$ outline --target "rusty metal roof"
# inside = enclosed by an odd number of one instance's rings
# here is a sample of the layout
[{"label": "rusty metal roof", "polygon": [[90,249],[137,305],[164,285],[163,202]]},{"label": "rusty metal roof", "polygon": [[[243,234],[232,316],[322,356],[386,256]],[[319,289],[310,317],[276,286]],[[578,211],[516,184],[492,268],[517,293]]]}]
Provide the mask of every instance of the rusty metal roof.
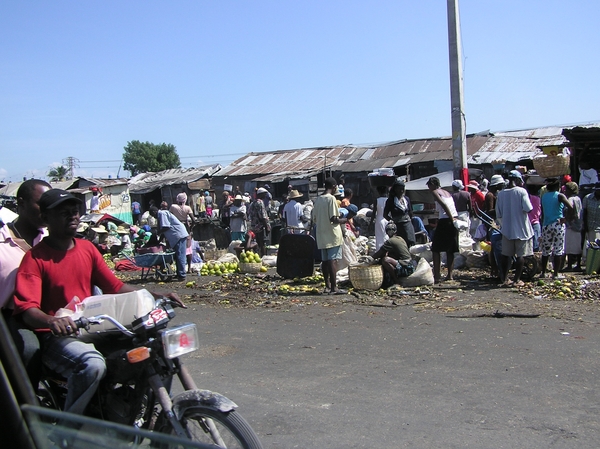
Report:
[{"label": "rusty metal roof", "polygon": [[142,194],[150,192],[158,188],[170,185],[185,184],[198,180],[206,176],[211,176],[220,170],[221,165],[218,164],[214,165],[195,168],[181,169],[172,169],[154,173],[153,172],[140,174],[131,179],[129,183],[129,189],[131,193]]},{"label": "rusty metal roof", "polygon": [[[453,156],[451,136],[435,138],[393,141],[378,145],[364,146],[347,145],[257,153],[250,153],[233,162],[218,173],[219,177],[247,176],[264,181],[273,181],[307,177],[319,172],[324,168],[349,172],[370,172],[377,168],[386,168],[399,167],[411,163],[439,160],[452,160]],[[566,140],[562,133],[566,127],[553,126],[540,128],[492,133],[488,131],[467,136],[467,146],[468,164],[483,164],[498,160],[513,161],[529,158],[540,152],[539,146],[564,144]],[[589,124],[588,126],[598,126],[598,124]]]}]

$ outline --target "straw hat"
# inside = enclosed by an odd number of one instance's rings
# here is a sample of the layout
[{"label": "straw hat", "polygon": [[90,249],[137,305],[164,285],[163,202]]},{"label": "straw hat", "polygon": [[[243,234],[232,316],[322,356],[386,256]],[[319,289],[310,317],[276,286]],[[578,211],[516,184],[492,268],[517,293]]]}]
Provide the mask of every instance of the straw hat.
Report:
[{"label": "straw hat", "polygon": [[117,227],[116,232],[119,234],[129,234],[129,229],[128,229],[122,225],[121,225]]},{"label": "straw hat", "polygon": [[89,227],[89,224],[84,222],[80,222],[77,228],[76,232],[79,233],[85,233]]},{"label": "straw hat", "polygon": [[98,233],[107,233],[107,231],[104,225],[98,225],[100,226],[90,228],[95,232]]},{"label": "straw hat", "polygon": [[288,196],[288,199],[292,199],[299,198],[303,196],[304,195],[297,190],[291,190]]}]

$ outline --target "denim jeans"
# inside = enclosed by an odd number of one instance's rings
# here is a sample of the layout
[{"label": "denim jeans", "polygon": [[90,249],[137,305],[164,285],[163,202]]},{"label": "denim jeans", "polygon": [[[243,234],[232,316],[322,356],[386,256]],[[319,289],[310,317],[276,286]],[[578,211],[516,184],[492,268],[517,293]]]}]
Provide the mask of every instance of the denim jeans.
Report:
[{"label": "denim jeans", "polygon": [[42,360],[44,364],[57,373],[67,378],[68,390],[65,406],[65,411],[78,414],[82,414],[96,391],[100,381],[106,373],[106,366],[104,358],[101,353],[97,351],[92,343],[87,343],[74,337],[58,337],[50,334],[42,336]]},{"label": "denim jeans", "polygon": [[26,369],[29,379],[35,391],[41,376],[42,370],[42,359],[39,340],[35,332],[29,329],[19,320],[7,313],[5,318],[18,352]]},{"label": "denim jeans", "polygon": [[186,278],[186,267],[187,261],[186,256],[187,240],[187,236],[178,241],[175,245],[173,249],[175,253],[175,260],[176,266],[177,276],[181,278]]},{"label": "denim jeans", "polygon": [[534,252],[538,252],[539,248],[539,242],[541,235],[541,225],[539,222],[532,224],[533,232],[534,232],[533,241],[533,248]]}]

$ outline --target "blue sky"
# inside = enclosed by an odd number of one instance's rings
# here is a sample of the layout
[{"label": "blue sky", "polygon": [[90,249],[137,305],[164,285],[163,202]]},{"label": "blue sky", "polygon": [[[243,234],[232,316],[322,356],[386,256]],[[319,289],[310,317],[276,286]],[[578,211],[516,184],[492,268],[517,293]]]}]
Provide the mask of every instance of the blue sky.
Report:
[{"label": "blue sky", "polygon": [[[0,15],[0,181],[18,181],[25,177],[39,177],[71,155],[81,161],[75,175],[89,176],[128,175],[118,164],[128,140],[175,144],[184,167],[218,163],[224,165],[246,153],[342,144],[365,144],[403,139],[448,136],[451,132],[446,2],[438,0],[306,1],[111,1],[36,1],[2,2]],[[519,0],[460,0],[463,53],[465,113],[468,133],[600,121],[599,61],[600,35],[597,29],[600,4],[597,0]]]}]

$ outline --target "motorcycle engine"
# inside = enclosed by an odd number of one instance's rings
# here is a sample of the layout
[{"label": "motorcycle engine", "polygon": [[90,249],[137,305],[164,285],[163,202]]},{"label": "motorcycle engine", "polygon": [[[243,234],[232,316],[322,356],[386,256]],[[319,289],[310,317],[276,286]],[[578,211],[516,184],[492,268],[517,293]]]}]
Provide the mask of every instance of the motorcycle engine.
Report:
[{"label": "motorcycle engine", "polygon": [[104,416],[109,421],[127,425],[131,424],[132,418],[132,413],[136,407],[136,397],[134,388],[130,386],[120,386],[106,393],[103,406]]}]

